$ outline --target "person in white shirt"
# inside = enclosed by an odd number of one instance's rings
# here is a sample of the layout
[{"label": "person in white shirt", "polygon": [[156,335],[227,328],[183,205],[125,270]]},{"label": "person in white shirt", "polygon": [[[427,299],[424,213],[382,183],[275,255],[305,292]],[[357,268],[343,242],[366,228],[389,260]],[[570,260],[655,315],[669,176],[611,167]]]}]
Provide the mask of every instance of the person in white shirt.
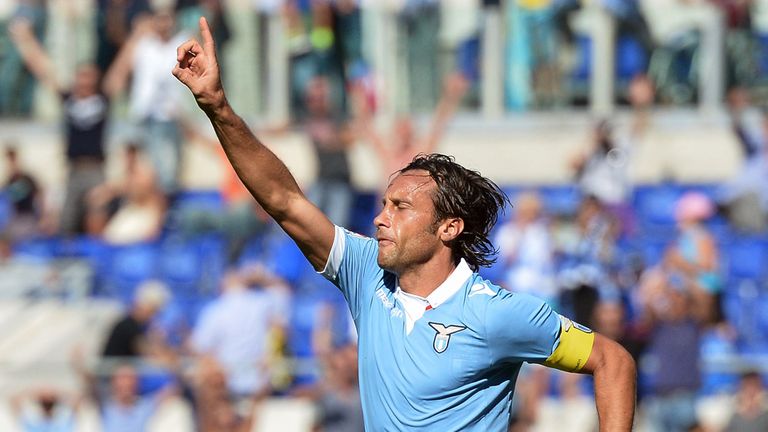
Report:
[{"label": "person in white shirt", "polygon": [[506,223],[499,229],[494,242],[499,248],[500,257],[503,261],[506,270],[505,281],[505,287],[511,291],[528,293],[539,297],[553,305],[557,303],[557,287],[555,283],[553,270],[553,242],[547,226],[541,215],[541,201],[536,193],[524,193],[515,200],[515,218]]},{"label": "person in white shirt", "polygon": [[131,77],[130,100],[130,115],[137,124],[141,137],[137,140],[145,143],[146,150],[158,174],[158,180],[165,193],[172,193],[176,190],[181,154],[181,131],[178,123],[179,107],[183,106],[183,87],[176,83],[171,73],[174,66],[173,58],[177,46],[190,36],[182,32],[176,33],[174,15],[168,10],[159,10],[151,18],[138,23],[130,39],[124,46],[110,71],[105,77],[105,85],[116,92],[124,90],[127,86],[129,77]]},{"label": "person in white shirt", "polygon": [[270,354],[269,345],[270,337],[285,327],[288,319],[288,290],[282,281],[263,271],[260,276],[252,280],[257,281],[258,289],[249,288],[244,277],[236,272],[231,271],[223,278],[221,295],[204,309],[191,337],[191,348],[197,355],[212,357],[222,365],[228,376],[228,388],[235,398],[248,398],[268,395],[271,388],[268,364]]}]

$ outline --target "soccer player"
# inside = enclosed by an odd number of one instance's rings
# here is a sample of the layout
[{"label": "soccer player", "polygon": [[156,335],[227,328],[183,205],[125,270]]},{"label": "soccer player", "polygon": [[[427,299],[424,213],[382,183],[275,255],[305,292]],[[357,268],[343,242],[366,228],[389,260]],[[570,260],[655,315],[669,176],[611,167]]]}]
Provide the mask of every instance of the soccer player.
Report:
[{"label": "soccer player", "polygon": [[523,361],[594,375],[596,401],[601,431],[630,431],[634,416],[635,366],[629,354],[616,343],[558,315],[543,302],[527,295],[508,293],[478,276],[477,269],[490,263],[494,248],[487,237],[506,198],[495,184],[443,155],[420,156],[396,174],[385,192],[382,211],[375,219],[376,239],[364,238],[333,225],[302,193],[286,166],[251,133],[227,102],[221,83],[214,45],[207,22],[200,19],[202,45],[193,39],[179,46],[174,75],[188,87],[211,122],[235,170],[258,202],[296,242],[313,266],[340,288],[348,303],[359,334],[360,388],[367,430],[506,431],[515,381]]}]

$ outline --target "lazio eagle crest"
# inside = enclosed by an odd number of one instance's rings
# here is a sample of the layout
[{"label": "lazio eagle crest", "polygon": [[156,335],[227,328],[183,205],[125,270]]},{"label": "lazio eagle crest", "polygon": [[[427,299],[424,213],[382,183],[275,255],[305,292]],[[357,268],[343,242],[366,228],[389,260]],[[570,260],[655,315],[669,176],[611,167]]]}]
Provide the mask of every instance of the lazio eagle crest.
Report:
[{"label": "lazio eagle crest", "polygon": [[448,347],[451,335],[466,329],[466,326],[460,326],[454,325],[446,326],[441,323],[430,322],[428,323],[436,332],[433,342],[433,348],[438,353],[443,353]]}]

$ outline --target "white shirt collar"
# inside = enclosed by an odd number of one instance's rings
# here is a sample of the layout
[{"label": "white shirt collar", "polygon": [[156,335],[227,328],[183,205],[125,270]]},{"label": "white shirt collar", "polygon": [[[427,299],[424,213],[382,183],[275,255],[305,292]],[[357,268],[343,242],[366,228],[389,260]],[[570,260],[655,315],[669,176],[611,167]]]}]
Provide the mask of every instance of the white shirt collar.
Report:
[{"label": "white shirt collar", "polygon": [[404,292],[398,285],[396,290],[409,297],[420,299],[428,303],[431,308],[436,308],[441,304],[445,302],[459,290],[474,273],[463,258],[452,272],[447,279],[425,298]]}]

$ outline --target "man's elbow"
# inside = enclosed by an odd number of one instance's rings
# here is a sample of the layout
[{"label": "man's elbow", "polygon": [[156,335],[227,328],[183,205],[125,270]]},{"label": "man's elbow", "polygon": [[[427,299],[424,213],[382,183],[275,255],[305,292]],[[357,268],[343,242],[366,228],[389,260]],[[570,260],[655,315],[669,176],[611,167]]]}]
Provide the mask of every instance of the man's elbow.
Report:
[{"label": "man's elbow", "polygon": [[637,374],[637,368],[635,360],[632,357],[627,350],[617,343],[614,342],[611,347],[603,358],[602,364],[598,366],[595,371],[597,373],[599,369],[610,371],[611,375],[625,377],[633,382],[636,382]]},{"label": "man's elbow", "polygon": [[618,355],[620,364],[619,366],[620,370],[625,372],[627,375],[631,376],[632,381],[635,382],[637,377],[637,369],[636,362],[626,349],[620,346],[620,350]]},{"label": "man's elbow", "polygon": [[602,336],[598,335],[593,352],[594,359],[591,357],[587,364],[587,368],[594,374],[607,373],[614,377],[623,376],[630,378],[634,382],[636,381],[637,371],[636,363],[628,351],[618,343]]}]

